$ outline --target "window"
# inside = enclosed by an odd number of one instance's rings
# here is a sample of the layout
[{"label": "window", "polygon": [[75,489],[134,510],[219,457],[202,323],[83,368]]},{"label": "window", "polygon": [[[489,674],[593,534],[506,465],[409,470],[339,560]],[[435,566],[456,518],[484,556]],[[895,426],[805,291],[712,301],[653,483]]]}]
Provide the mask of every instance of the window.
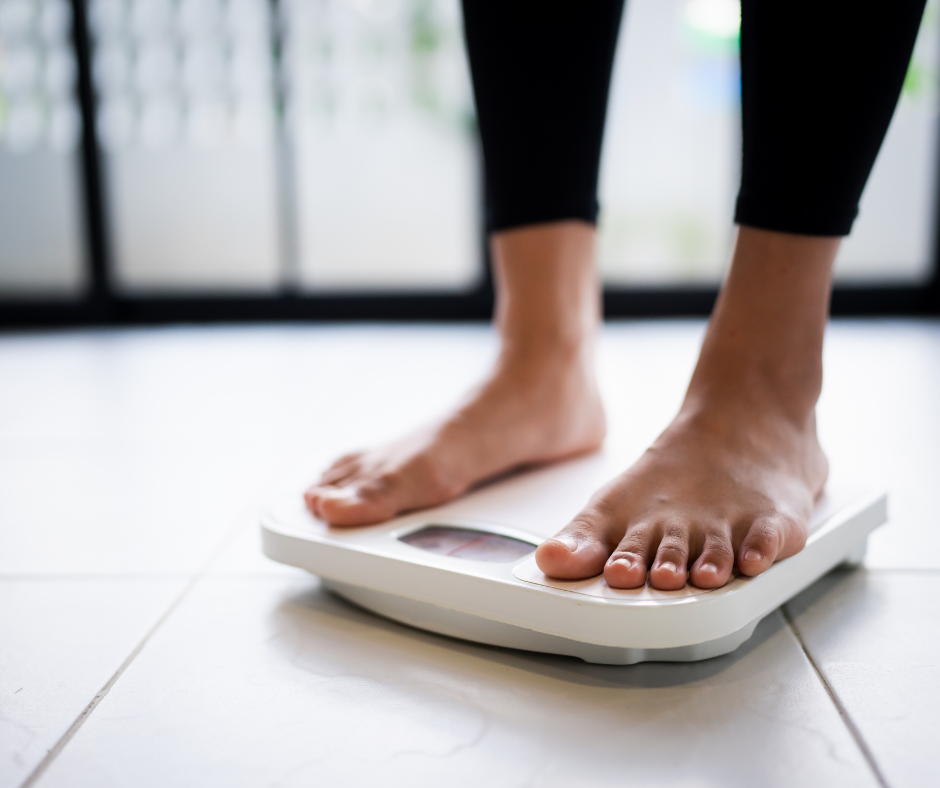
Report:
[{"label": "window", "polygon": [[[482,170],[457,0],[0,0],[0,318],[3,322],[284,317],[485,317],[491,307],[482,224]],[[601,175],[600,262],[612,314],[702,311],[708,309],[730,255],[740,142],[738,39],[740,14],[736,0],[628,0],[613,79]],[[876,311],[934,309],[937,166],[940,0],[930,0],[901,100],[863,199],[859,221],[839,256],[836,302]]]},{"label": "window", "polygon": [[387,1],[288,0],[285,7],[287,107],[288,128],[294,154],[292,167],[296,229],[296,277],[303,290],[468,289],[480,278],[479,167],[475,147],[472,96],[463,49],[458,0],[419,0],[399,3]]},{"label": "window", "polygon": [[[717,284],[729,258],[734,235],[731,222],[739,177],[740,113],[738,42],[740,11],[736,0],[631,0],[627,4],[611,92],[601,184],[601,263],[606,283],[619,287],[638,285]],[[938,2],[930,0],[900,102],[864,194],[853,233],[844,243],[837,262],[836,282],[924,284],[933,273],[938,121]]]},{"label": "window", "polygon": [[0,293],[27,296],[43,295],[50,298],[78,297],[86,285],[86,260],[83,245],[79,145],[81,121],[75,94],[76,64],[71,38],[72,14],[68,0],[0,0]]},{"label": "window", "polygon": [[93,74],[97,99],[97,131],[102,149],[115,288],[128,294],[152,291],[277,291],[281,275],[279,236],[270,12],[267,0],[90,0],[89,19],[94,49]]}]

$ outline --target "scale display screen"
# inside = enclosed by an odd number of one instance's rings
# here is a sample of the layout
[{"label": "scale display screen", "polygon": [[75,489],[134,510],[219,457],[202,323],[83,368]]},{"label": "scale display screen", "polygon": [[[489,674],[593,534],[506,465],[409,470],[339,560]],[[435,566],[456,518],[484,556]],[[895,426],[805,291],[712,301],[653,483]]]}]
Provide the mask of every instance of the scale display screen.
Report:
[{"label": "scale display screen", "polygon": [[429,525],[399,537],[400,541],[432,553],[464,559],[498,563],[505,563],[521,559],[535,550],[534,544],[518,539],[494,533],[467,528],[443,525]]}]

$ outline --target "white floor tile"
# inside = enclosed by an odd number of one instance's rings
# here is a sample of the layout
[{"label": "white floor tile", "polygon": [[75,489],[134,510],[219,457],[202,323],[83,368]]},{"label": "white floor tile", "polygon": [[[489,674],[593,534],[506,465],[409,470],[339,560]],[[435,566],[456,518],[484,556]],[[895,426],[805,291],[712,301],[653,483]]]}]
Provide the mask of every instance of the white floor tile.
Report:
[{"label": "white floor tile", "polygon": [[[458,644],[383,623],[309,589],[315,581],[260,556],[254,512],[271,489],[302,489],[333,456],[391,438],[441,412],[481,375],[494,351],[493,333],[484,326],[318,326],[79,332],[0,338],[0,573],[22,577],[0,581],[0,756],[9,758],[13,784],[27,774],[128,653],[138,629],[154,619],[142,589],[183,580],[48,581],[23,575],[195,573],[216,555],[207,578],[144,650],[44,778],[49,785],[278,784],[372,782],[376,784],[681,785],[871,784],[864,760],[779,616],[763,626],[763,640],[733,657],[698,665],[613,669]],[[940,323],[933,320],[834,323],[828,338],[820,430],[835,469],[884,481],[891,493],[892,523],[872,536],[869,567],[940,568],[940,529],[932,495],[940,465]],[[940,728],[932,630],[934,574],[860,575],[796,605],[798,625],[893,785],[919,785],[929,766],[924,732]],[[600,381],[609,412],[612,441],[636,455],[665,427],[680,404],[704,328],[703,321],[624,322],[607,326],[599,349]],[[8,664],[36,670],[14,688]],[[39,590],[32,603],[3,589]],[[32,707],[25,700],[28,686],[38,687]],[[57,590],[131,588],[126,592]]]},{"label": "white floor tile", "polygon": [[859,571],[850,573],[833,573],[789,604],[788,609],[807,648],[870,749],[888,784],[896,788],[934,787],[940,784],[940,765],[936,756],[940,735],[940,572],[871,572]]},{"label": "white floor tile", "polygon": [[181,328],[100,331],[0,337],[0,445],[34,445],[38,441],[127,441],[203,447],[249,445],[290,439],[307,446],[326,442],[330,451],[395,436],[406,425],[428,418],[445,408],[483,373],[494,350],[492,330],[482,324],[470,326],[315,326],[311,327]]},{"label": "white floor tile", "polygon": [[886,568],[921,568],[940,569],[940,516],[937,511],[934,491],[940,471],[940,321],[852,321],[836,323],[830,330],[827,342],[825,384],[819,410],[819,422],[822,441],[834,468],[875,479],[886,486],[889,492],[890,523],[871,536],[867,566]]},{"label": "white floor tile", "polygon": [[13,788],[25,780],[114,674],[183,590],[183,581],[167,579],[125,580],[78,579],[74,580],[29,579],[25,580],[0,579],[0,787]]},{"label": "white floor tile", "polygon": [[315,581],[217,578],[202,581],[155,636],[40,781],[39,786],[291,786],[295,785],[470,786],[669,786],[863,786],[875,784],[860,753],[796,641],[778,613],[765,622],[752,642],[734,656],[688,665],[646,665],[624,668],[593,666],[573,660],[478,647],[414,631],[373,617],[317,590]]},{"label": "white floor tile", "polygon": [[308,578],[309,574],[303,570],[273,561],[265,556],[262,551],[259,523],[261,507],[239,518],[234,533],[218,558],[209,566],[208,573],[213,576],[220,575],[272,575],[284,577]]},{"label": "white floor tile", "polygon": [[0,537],[5,548],[0,552],[0,574],[155,573],[194,573],[207,563],[232,528],[236,517],[261,496],[264,486],[259,480],[271,459],[257,450],[204,453],[182,446],[173,451],[138,447],[89,445],[84,447],[43,445],[35,449],[0,449]]}]

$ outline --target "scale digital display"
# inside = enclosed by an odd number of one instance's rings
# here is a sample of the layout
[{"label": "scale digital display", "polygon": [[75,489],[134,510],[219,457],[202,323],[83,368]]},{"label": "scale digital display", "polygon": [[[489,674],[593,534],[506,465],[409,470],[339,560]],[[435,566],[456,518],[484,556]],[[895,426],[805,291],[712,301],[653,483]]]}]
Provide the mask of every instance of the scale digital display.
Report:
[{"label": "scale digital display", "polygon": [[532,553],[536,546],[530,542],[494,533],[468,528],[435,524],[427,526],[399,537],[400,541],[428,552],[457,558],[495,563],[506,563],[518,560]]}]

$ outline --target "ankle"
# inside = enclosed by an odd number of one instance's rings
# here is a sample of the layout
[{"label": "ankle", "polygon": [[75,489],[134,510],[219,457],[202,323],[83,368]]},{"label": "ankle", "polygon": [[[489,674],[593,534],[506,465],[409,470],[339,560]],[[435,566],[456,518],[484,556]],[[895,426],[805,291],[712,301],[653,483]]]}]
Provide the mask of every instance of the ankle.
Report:
[{"label": "ankle", "polygon": [[521,383],[527,382],[539,388],[547,387],[561,391],[574,384],[581,390],[588,380],[591,387],[595,386],[594,356],[593,343],[586,341],[571,341],[567,339],[554,337],[524,338],[513,337],[503,339],[496,365],[496,375]]},{"label": "ankle", "polygon": [[729,358],[702,359],[697,368],[683,405],[683,411],[693,414],[722,413],[735,420],[747,420],[752,418],[782,420],[801,430],[814,423],[815,408],[821,388],[821,372],[812,367],[800,368],[763,361],[749,363],[734,355]]},{"label": "ankle", "polygon": [[565,364],[578,363],[586,357],[593,355],[596,331],[579,327],[568,327],[561,325],[528,325],[517,328],[506,326],[500,326],[500,355],[517,361],[554,362]]},{"label": "ankle", "polygon": [[799,428],[810,422],[822,386],[822,348],[827,316],[832,266],[840,239],[804,236],[740,227],[732,265],[715,308],[686,400],[693,403],[724,403],[740,409],[741,415],[752,412],[781,415]]},{"label": "ankle", "polygon": [[583,222],[563,221],[521,228],[495,234],[492,239],[495,276],[498,294],[495,320],[500,332],[504,353],[518,359],[573,361],[580,359],[592,346],[600,320],[600,287],[594,264],[595,227]]},{"label": "ankle", "polygon": [[821,346],[791,347],[779,342],[768,342],[759,335],[727,339],[718,328],[705,341],[689,388],[690,392],[706,398],[749,400],[770,405],[775,402],[799,421],[813,410],[821,392],[823,371]]}]

